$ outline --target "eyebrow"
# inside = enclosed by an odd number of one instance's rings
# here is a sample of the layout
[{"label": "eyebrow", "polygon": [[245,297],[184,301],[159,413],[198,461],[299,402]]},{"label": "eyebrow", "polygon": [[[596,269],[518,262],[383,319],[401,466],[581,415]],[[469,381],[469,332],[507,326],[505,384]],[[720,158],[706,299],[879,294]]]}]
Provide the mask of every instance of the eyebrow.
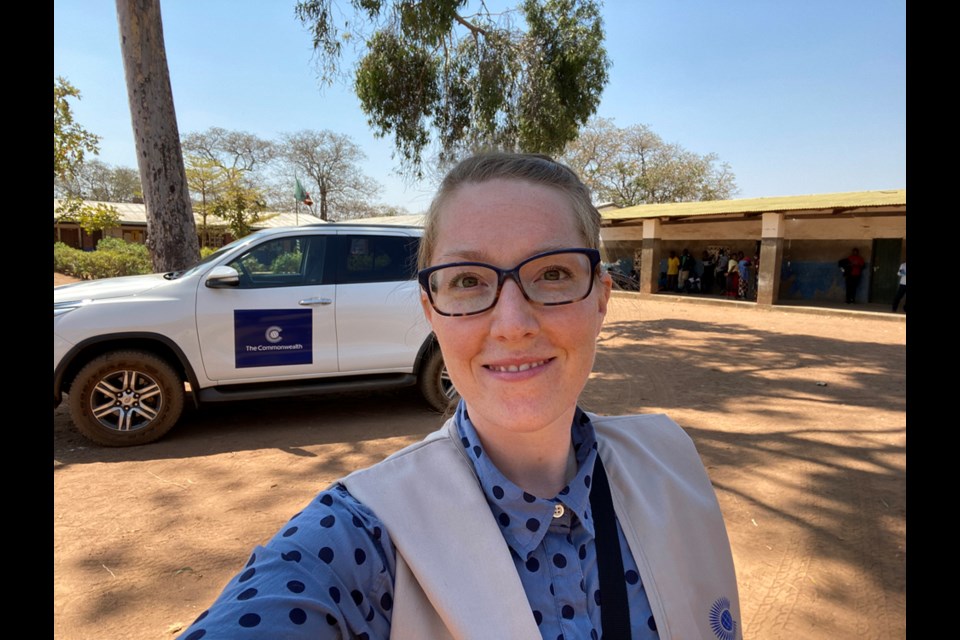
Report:
[{"label": "eyebrow", "polygon": [[[442,254],[442,257],[445,262],[454,261],[481,262],[486,263],[490,263],[490,257],[486,252],[479,250],[464,249],[462,250],[455,250]],[[579,247],[564,245],[550,245],[541,247],[524,257],[523,260],[533,256],[552,251],[575,248]],[[438,262],[439,265],[444,262]]]}]

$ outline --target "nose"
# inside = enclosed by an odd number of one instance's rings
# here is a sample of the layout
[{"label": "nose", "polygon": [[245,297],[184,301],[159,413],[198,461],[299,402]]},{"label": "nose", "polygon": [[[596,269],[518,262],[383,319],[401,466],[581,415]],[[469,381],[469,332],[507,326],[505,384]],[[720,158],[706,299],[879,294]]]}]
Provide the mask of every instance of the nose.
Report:
[{"label": "nose", "polygon": [[496,338],[506,340],[514,340],[535,335],[539,332],[539,317],[533,305],[527,301],[518,284],[512,278],[507,278],[502,287],[497,303],[491,311],[491,335]]}]

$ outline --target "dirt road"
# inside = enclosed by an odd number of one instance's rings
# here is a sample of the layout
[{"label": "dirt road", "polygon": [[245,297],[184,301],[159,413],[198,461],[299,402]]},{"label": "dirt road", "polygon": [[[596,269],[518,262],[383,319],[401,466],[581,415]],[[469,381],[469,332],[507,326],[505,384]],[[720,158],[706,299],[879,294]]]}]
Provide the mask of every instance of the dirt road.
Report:
[{"label": "dirt road", "polygon": [[[666,297],[653,300],[617,297],[601,337],[595,371],[584,394],[584,407],[602,413],[665,412],[679,422],[695,440],[718,494],[730,535],[741,591],[744,637],[749,640],[866,638],[883,640],[905,638],[906,323],[879,314],[811,315],[794,309],[762,311],[749,304],[701,305]],[[133,449],[105,449],[89,444],[74,432],[63,406],[54,413],[54,629],[57,638],[170,638],[199,615],[246,560],[251,547],[268,539],[321,488],[357,467],[368,465],[436,428],[440,421],[412,391],[312,399],[253,402],[189,411],[180,425],[161,442]]]}]

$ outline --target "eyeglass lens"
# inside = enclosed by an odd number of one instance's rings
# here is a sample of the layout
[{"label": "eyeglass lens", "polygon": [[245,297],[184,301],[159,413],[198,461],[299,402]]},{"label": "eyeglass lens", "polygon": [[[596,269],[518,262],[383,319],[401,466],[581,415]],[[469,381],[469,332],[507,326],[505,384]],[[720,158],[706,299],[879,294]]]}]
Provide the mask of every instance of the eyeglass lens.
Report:
[{"label": "eyeglass lens", "polygon": [[[553,305],[573,302],[585,297],[590,291],[593,274],[589,257],[582,253],[554,253],[537,258],[523,264],[518,271],[521,287],[527,299],[538,304]],[[442,313],[457,314],[475,313],[493,306],[497,298],[499,286],[499,273],[492,268],[477,264],[445,266],[430,275],[430,289],[433,306]]]}]

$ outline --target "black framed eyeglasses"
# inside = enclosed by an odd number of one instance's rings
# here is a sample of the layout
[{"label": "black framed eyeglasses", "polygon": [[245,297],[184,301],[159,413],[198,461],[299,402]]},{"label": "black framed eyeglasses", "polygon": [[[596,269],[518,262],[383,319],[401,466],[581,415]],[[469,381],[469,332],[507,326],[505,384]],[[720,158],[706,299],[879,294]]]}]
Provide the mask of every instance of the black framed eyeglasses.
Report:
[{"label": "black framed eyeglasses", "polygon": [[511,269],[501,269],[482,262],[460,262],[438,265],[418,271],[418,279],[435,311],[443,316],[464,316],[483,313],[496,305],[505,280],[510,277],[518,286],[527,301],[533,304],[545,306],[565,305],[583,300],[591,293],[600,260],[599,250],[587,248],[571,248],[545,252],[529,257]]}]

